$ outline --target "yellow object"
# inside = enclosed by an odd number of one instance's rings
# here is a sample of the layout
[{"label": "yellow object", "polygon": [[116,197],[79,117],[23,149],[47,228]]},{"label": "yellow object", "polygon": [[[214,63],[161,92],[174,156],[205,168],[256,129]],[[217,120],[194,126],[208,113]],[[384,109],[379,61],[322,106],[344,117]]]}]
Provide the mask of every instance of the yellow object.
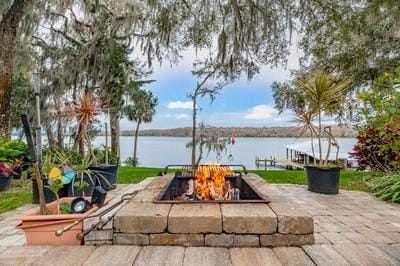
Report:
[{"label": "yellow object", "polygon": [[62,175],[62,171],[59,168],[55,167],[51,169],[49,173],[49,178],[52,179],[61,179]]}]

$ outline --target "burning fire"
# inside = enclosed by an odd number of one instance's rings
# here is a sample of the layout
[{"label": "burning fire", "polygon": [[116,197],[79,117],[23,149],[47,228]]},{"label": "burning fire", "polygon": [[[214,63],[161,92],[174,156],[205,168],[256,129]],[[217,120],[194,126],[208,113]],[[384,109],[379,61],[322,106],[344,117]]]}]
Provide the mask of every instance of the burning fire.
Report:
[{"label": "burning fire", "polygon": [[230,184],[229,181],[225,182],[225,177],[233,174],[232,169],[228,167],[217,165],[202,165],[197,168],[194,181],[194,192],[199,200],[218,200],[233,199],[233,189]]}]

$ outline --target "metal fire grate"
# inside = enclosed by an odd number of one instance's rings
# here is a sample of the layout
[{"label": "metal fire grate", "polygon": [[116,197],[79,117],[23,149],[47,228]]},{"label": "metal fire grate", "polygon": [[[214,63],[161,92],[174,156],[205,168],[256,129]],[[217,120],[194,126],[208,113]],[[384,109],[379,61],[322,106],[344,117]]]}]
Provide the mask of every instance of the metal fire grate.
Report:
[{"label": "metal fire grate", "polygon": [[242,165],[220,165],[224,167],[242,168],[242,172],[236,170],[232,176],[226,176],[225,178],[233,187],[239,189],[240,199],[228,200],[199,200],[195,199],[189,200],[180,200],[176,198],[187,192],[187,183],[194,178],[194,173],[192,165],[168,165],[164,170],[164,174],[168,173],[168,168],[173,168],[180,167],[180,170],[175,171],[175,176],[168,182],[152,203],[186,204],[195,203],[268,203],[269,199],[257,191],[257,189],[243,178],[242,173],[247,174],[246,168]]}]

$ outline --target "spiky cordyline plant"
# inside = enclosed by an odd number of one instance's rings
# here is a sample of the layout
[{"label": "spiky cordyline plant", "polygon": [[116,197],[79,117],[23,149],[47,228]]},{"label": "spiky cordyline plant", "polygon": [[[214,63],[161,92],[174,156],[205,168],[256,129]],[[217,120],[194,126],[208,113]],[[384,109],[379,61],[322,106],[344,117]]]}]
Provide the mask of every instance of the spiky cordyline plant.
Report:
[{"label": "spiky cordyline plant", "polygon": [[337,113],[342,103],[343,103],[345,94],[351,83],[351,80],[339,80],[336,76],[326,73],[320,73],[313,73],[295,80],[295,85],[301,90],[302,96],[306,104],[309,105],[310,111],[313,110],[318,120],[318,125],[316,133],[318,139],[319,159],[319,166],[321,167],[326,166],[328,160],[331,147],[331,142],[332,136],[329,131],[326,131],[329,137],[328,146],[328,151],[324,160],[322,156],[322,140],[324,132],[323,131],[324,129],[322,125],[322,114],[333,114]]},{"label": "spiky cordyline plant", "polygon": [[[313,122],[317,115],[314,109],[303,106],[304,107],[300,107],[294,108],[294,110],[295,116],[293,122],[296,122],[300,127],[300,137],[304,135],[307,131],[310,133],[311,143],[313,158],[315,158],[314,142],[314,138],[317,134],[317,129]],[[316,165],[316,161],[314,159],[314,165]]]},{"label": "spiky cordyline plant", "polygon": [[73,106],[73,113],[77,123],[78,130],[75,141],[75,149],[78,144],[79,146],[79,152],[84,156],[84,143],[87,144],[90,155],[92,152],[91,146],[90,139],[88,135],[88,130],[89,126],[94,124],[98,122],[97,117],[101,111],[99,102],[92,92],[85,92],[82,97],[79,103]]}]

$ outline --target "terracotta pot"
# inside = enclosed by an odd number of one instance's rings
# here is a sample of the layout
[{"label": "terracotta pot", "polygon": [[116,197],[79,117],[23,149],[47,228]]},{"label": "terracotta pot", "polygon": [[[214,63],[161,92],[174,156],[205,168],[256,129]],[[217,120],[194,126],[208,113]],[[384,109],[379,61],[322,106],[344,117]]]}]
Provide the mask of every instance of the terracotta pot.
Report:
[{"label": "terracotta pot", "polygon": [[[39,208],[36,208],[25,213],[19,218],[22,222],[16,227],[25,231],[25,235],[27,240],[27,245],[80,245],[82,240],[77,240],[76,235],[82,232],[83,222],[76,225],[59,237],[55,235],[55,230],[61,229],[77,220],[88,216],[97,210],[97,205],[82,214],[63,214],[39,215]],[[48,209],[53,213],[57,213],[57,205],[56,200],[46,205]],[[60,199],[60,203],[65,202],[71,203],[74,197],[66,197]],[[85,198],[90,201],[90,197]]]}]

